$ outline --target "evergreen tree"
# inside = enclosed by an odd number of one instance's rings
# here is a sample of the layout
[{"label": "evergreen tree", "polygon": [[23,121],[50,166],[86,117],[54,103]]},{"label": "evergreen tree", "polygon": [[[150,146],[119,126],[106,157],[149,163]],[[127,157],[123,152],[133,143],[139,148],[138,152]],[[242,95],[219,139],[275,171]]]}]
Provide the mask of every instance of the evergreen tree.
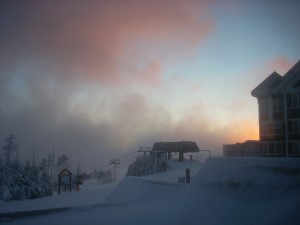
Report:
[{"label": "evergreen tree", "polygon": [[29,161],[27,161],[23,169],[24,185],[25,187],[24,192],[24,196],[26,199],[30,199],[34,196],[36,195],[36,191],[34,189],[32,184],[35,182],[33,182],[32,173],[32,166]]},{"label": "evergreen tree", "polygon": [[48,196],[52,194],[51,179],[49,172],[49,161],[48,161],[45,159],[43,159],[40,165],[39,172],[40,170],[39,180],[40,184],[39,186],[41,195],[44,196]]},{"label": "evergreen tree", "polygon": [[21,163],[16,160],[12,160],[12,153],[17,149],[16,145],[14,141],[15,139],[13,135],[9,135],[5,140],[4,148],[5,164],[1,158],[0,161],[0,199],[7,200],[17,200],[37,198],[47,196],[52,194],[51,183],[51,179],[49,173],[49,159],[48,161],[44,159],[39,166],[30,165],[29,161],[26,162],[25,166],[22,166]]},{"label": "evergreen tree", "polygon": [[[7,199],[6,194],[7,196],[6,178],[5,180],[6,176],[6,168],[3,164],[3,162],[1,158],[0,159],[0,199]],[[10,197],[9,198],[10,200]]]},{"label": "evergreen tree", "polygon": [[6,161],[6,165],[9,165],[11,161],[12,154],[17,150],[17,146],[15,142],[16,137],[15,139],[14,135],[10,134],[9,134],[5,140],[5,143],[3,147],[5,159]]},{"label": "evergreen tree", "polygon": [[10,172],[11,180],[9,184],[8,185],[11,195],[11,198],[16,200],[20,200],[24,198],[24,187],[25,189],[24,182],[24,178],[22,172],[23,169],[21,164],[17,161],[13,163],[11,163],[10,168]]},{"label": "evergreen tree", "polygon": [[137,157],[137,159],[128,167],[127,176],[143,176],[150,175],[155,173],[164,172],[164,168],[160,167],[162,162],[166,163],[166,159],[165,155],[156,155],[152,154],[154,155],[149,155],[141,157]]}]

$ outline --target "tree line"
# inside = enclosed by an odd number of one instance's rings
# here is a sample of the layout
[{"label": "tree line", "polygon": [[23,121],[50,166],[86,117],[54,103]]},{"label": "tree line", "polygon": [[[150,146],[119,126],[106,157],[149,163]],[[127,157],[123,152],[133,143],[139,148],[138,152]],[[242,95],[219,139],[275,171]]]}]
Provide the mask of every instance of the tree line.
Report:
[{"label": "tree line", "polygon": [[[54,154],[49,153],[47,158],[43,158],[39,163],[35,163],[33,158],[32,164],[28,161],[23,164],[18,160],[18,147],[16,143],[16,139],[13,134],[9,134],[5,139],[2,148],[2,153],[0,159],[0,199],[7,201],[12,200],[16,200],[31,199],[49,196],[53,194],[57,189],[57,179],[52,179],[53,174],[53,169],[55,169],[55,174],[58,174],[64,168],[71,170],[71,161],[67,155],[60,155],[57,159],[56,165],[54,162]],[[110,171],[95,171],[91,173],[87,173],[79,171],[79,161],[78,163],[77,174],[76,178],[81,177],[82,181],[93,178],[98,180],[100,184],[108,183],[112,182],[112,176]]]},{"label": "tree line", "polygon": [[0,198],[7,201],[10,200],[15,200],[30,199],[48,196],[52,194],[52,188],[50,176],[49,171],[49,160],[43,159],[38,165],[30,164],[29,160],[23,166],[18,160],[16,156],[14,160],[13,158],[14,154],[16,154],[18,148],[16,144],[14,135],[10,134],[5,140],[2,148],[4,152],[2,157],[0,159]]}]

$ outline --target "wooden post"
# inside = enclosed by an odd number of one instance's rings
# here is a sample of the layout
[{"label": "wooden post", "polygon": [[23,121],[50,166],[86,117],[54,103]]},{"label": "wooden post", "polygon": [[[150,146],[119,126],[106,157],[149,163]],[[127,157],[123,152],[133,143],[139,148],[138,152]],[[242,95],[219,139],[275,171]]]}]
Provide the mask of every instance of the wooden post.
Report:
[{"label": "wooden post", "polygon": [[70,175],[69,178],[69,190],[71,193],[72,187],[72,175]]},{"label": "wooden post", "polygon": [[191,179],[190,174],[190,170],[188,167],[186,170],[186,183],[190,183]]},{"label": "wooden post", "polygon": [[60,187],[61,181],[61,177],[59,175],[58,188],[58,195],[60,195]]}]

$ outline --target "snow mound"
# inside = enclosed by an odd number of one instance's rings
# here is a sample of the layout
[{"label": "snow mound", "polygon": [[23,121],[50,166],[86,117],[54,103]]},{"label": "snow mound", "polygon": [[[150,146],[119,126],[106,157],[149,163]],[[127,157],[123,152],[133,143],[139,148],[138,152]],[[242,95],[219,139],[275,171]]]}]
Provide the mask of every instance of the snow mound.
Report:
[{"label": "snow mound", "polygon": [[197,175],[193,183],[197,186],[216,188],[224,192],[237,195],[245,195],[261,197],[269,197],[291,191],[300,189],[300,159],[296,158],[227,158],[221,157],[219,158],[211,158],[205,163]]},{"label": "snow mound", "polygon": [[185,161],[169,160],[168,163],[168,169],[166,172],[158,173],[146,176],[140,177],[127,176],[123,180],[114,190],[109,196],[106,200],[106,203],[113,203],[118,204],[129,203],[139,201],[152,200],[163,197],[167,197],[176,194],[180,193],[187,185],[183,184],[178,184],[178,177],[185,177],[185,170],[189,167],[192,177],[196,175],[203,164],[196,161]]},{"label": "snow mound", "polygon": [[164,196],[167,197],[174,194],[179,193],[184,189],[183,185],[177,185],[173,183],[141,179],[136,177],[125,177],[121,183],[115,188],[105,201],[105,203],[116,204],[135,203],[139,202],[154,201],[163,198]]}]

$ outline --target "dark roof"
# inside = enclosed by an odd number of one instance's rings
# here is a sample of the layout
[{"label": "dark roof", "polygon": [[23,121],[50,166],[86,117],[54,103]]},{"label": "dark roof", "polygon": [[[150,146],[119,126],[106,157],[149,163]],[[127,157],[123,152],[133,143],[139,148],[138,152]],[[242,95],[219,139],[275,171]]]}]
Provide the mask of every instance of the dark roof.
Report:
[{"label": "dark roof", "polygon": [[254,89],[251,91],[251,95],[255,97],[258,97],[263,95],[274,94],[280,94],[287,88],[291,85],[291,81],[295,83],[293,87],[298,87],[300,82],[294,79],[300,76],[300,60],[283,76],[282,76],[276,72],[275,71],[270,75],[261,83]]},{"label": "dark roof", "polygon": [[[293,79],[293,77],[300,77],[300,71],[299,73],[300,67],[300,59],[283,77],[282,81],[281,82],[276,88],[274,91],[275,94],[279,92],[279,93],[283,91],[286,87],[286,86],[289,82],[289,81]],[[299,81],[295,84],[297,88],[297,86],[297,85]]]},{"label": "dark roof", "polygon": [[260,95],[268,94],[269,93],[273,90],[280,84],[283,79],[283,77],[275,71],[270,75],[261,83],[254,89],[251,91],[251,95],[255,97],[259,96]]},{"label": "dark roof", "polygon": [[172,152],[199,152],[199,148],[195,142],[186,141],[183,141],[179,142],[160,142],[154,143],[152,150],[153,151]]},{"label": "dark roof", "polygon": [[73,174],[69,171],[69,170],[65,168],[66,169],[64,169],[57,175],[60,176],[69,176]]}]

